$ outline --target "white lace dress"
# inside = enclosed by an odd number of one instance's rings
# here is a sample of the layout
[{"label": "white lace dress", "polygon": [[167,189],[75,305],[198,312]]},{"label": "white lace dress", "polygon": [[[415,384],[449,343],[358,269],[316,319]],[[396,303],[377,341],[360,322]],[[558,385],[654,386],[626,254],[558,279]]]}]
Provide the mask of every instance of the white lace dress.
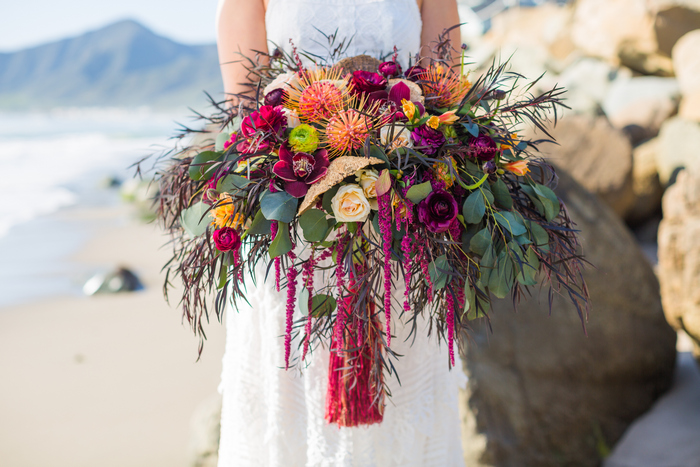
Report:
[{"label": "white lace dress", "polygon": [[[401,357],[395,365],[402,384],[393,377],[387,379],[393,397],[388,399],[383,422],[367,427],[343,428],[328,424],[324,419],[329,357],[328,349],[319,347],[307,358],[308,367],[284,371],[285,292],[275,292],[272,277],[267,283],[247,281],[249,306],[242,304],[227,313],[227,339],[220,390],[223,395],[219,457],[219,467],[260,466],[351,466],[355,467],[376,466],[463,466],[458,405],[458,387],[466,385],[459,361],[454,371],[449,371],[447,349],[435,336],[428,338],[424,320],[414,342],[404,342],[408,333],[394,316],[392,347]],[[421,19],[415,0],[270,0],[266,18],[268,40],[280,47],[290,51],[289,38],[293,39],[298,49],[324,56],[323,37],[317,30],[329,34],[338,31],[338,37],[354,37],[347,55],[369,54],[375,56],[392,51],[397,46],[404,66],[420,46]],[[393,294],[402,303],[403,290],[400,286]],[[323,279],[319,275],[314,279],[317,285]]]}]

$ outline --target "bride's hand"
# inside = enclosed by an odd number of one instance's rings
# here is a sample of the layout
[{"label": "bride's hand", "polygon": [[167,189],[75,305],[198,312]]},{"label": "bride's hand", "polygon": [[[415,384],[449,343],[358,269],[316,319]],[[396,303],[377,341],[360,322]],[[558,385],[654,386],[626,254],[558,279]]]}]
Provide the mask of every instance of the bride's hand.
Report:
[{"label": "bride's hand", "polygon": [[265,21],[265,0],[220,0],[220,11],[217,21],[217,40],[219,60],[224,84],[224,90],[228,95],[240,93],[248,89],[240,83],[249,81],[245,67],[243,66],[241,53],[246,57],[254,58],[254,51],[268,52],[267,45]]}]

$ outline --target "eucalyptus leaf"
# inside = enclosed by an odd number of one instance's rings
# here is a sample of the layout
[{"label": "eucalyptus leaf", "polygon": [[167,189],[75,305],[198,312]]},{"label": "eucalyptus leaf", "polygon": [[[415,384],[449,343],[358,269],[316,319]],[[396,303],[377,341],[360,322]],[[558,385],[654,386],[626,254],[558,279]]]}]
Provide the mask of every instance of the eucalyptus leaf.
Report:
[{"label": "eucalyptus leaf", "polygon": [[310,295],[309,291],[306,287],[302,287],[299,293],[298,300],[297,299],[298,306],[301,312],[302,316],[308,316],[309,312],[309,301]]},{"label": "eucalyptus leaf", "polygon": [[303,230],[304,238],[309,242],[319,242],[324,240],[328,234],[330,229],[325,212],[317,209],[309,209],[302,214],[299,219],[299,224]]},{"label": "eucalyptus leaf", "polygon": [[228,269],[229,269],[227,264],[222,264],[219,275],[219,282],[217,286],[217,289],[221,289],[225,286],[228,279]]},{"label": "eucalyptus leaf", "polygon": [[478,189],[469,195],[465,201],[463,207],[463,214],[465,222],[469,224],[476,224],[480,222],[485,214],[486,208],[484,196]]},{"label": "eucalyptus leaf", "polygon": [[370,157],[374,157],[383,161],[385,162],[382,166],[386,168],[390,167],[388,158],[384,151],[378,147],[374,145],[371,145],[369,151],[369,155]]},{"label": "eucalyptus leaf", "polygon": [[528,248],[524,258],[525,262],[522,269],[517,277],[518,282],[526,286],[534,286],[538,284],[537,275],[540,266],[540,262],[535,252],[532,248]]},{"label": "eucalyptus leaf", "polygon": [[432,281],[434,290],[441,290],[452,278],[451,274],[452,270],[446,255],[441,255],[431,262],[428,267],[431,281]]},{"label": "eucalyptus leaf", "polygon": [[244,188],[248,185],[253,183],[253,182],[242,176],[234,174],[230,174],[220,180],[217,184],[217,191],[221,193],[225,192],[232,193],[240,189]]},{"label": "eucalyptus leaf", "polygon": [[532,238],[535,244],[540,247],[547,246],[549,243],[549,235],[547,231],[543,227],[537,223],[533,221],[528,221],[527,225],[532,236]]},{"label": "eucalyptus leaf", "polygon": [[513,283],[513,266],[505,251],[504,251],[499,254],[496,264],[497,268],[490,276],[488,286],[490,291],[498,298],[505,298],[510,290]]},{"label": "eucalyptus leaf", "polygon": [[278,231],[274,239],[270,245],[269,254],[272,259],[283,255],[292,250],[292,244],[289,232],[289,225],[286,223],[278,222]]},{"label": "eucalyptus leaf", "polygon": [[511,212],[509,211],[500,211],[494,214],[496,221],[510,232],[512,236],[516,236],[521,235],[527,232],[527,230],[521,219]]},{"label": "eucalyptus leaf", "polygon": [[479,133],[479,128],[477,124],[471,123],[462,123],[462,125],[465,129],[468,132],[474,137],[478,137]]},{"label": "eucalyptus leaf", "polygon": [[479,255],[483,256],[487,249],[492,243],[492,239],[491,234],[487,227],[480,231],[471,239],[470,244],[470,250]]},{"label": "eucalyptus leaf", "polygon": [[229,140],[231,135],[230,133],[226,132],[221,132],[223,133],[219,133],[216,137],[215,144],[215,151],[218,152],[223,152],[224,150],[224,146],[225,142]]},{"label": "eucalyptus leaf", "polygon": [[296,214],[298,202],[298,199],[285,192],[278,192],[276,193],[270,193],[265,196],[260,203],[261,210],[266,219],[271,220],[276,220],[283,223],[291,223]]},{"label": "eucalyptus leaf", "polygon": [[334,215],[332,207],[332,199],[336,194],[340,187],[340,185],[335,185],[323,194],[322,203],[323,209],[329,214]]},{"label": "eucalyptus leaf", "polygon": [[499,207],[507,210],[511,210],[514,202],[505,182],[499,178],[491,186],[491,190],[494,196],[495,200]]},{"label": "eucalyptus leaf", "polygon": [[191,206],[183,211],[180,218],[182,227],[188,235],[191,240],[205,233],[207,227],[211,222],[207,213],[210,207],[209,205],[200,202]]},{"label": "eucalyptus leaf", "polygon": [[265,219],[265,218],[261,210],[258,210],[250,226],[245,232],[249,235],[270,235],[271,231],[272,221]]},{"label": "eucalyptus leaf", "polygon": [[417,204],[428,196],[432,191],[432,186],[430,182],[425,182],[420,184],[412,186],[407,192],[406,195],[409,200],[415,204]]},{"label": "eucalyptus leaf", "polygon": [[489,245],[486,250],[480,262],[480,277],[482,282],[488,283],[491,275],[494,271],[493,271],[496,260],[496,254],[495,250],[492,245]]},{"label": "eucalyptus leaf", "polygon": [[337,301],[333,296],[324,294],[320,294],[312,296],[312,317],[319,318],[323,316],[330,316],[337,307]]},{"label": "eucalyptus leaf", "polygon": [[213,163],[222,159],[224,157],[220,153],[212,151],[204,151],[204,152],[197,154],[193,159],[189,167],[189,174],[190,178],[197,181],[210,179],[214,172]]},{"label": "eucalyptus leaf", "polygon": [[551,222],[555,218],[556,218],[560,211],[560,202],[556,194],[549,188],[540,184],[535,184],[534,189],[544,208],[544,214],[546,219]]}]

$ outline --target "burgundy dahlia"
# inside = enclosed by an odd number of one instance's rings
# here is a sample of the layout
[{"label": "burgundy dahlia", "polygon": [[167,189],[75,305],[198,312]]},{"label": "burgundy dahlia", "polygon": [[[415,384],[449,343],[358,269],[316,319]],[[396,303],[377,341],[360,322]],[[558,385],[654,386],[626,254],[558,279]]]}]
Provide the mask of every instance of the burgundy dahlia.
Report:
[{"label": "burgundy dahlia", "polygon": [[436,153],[439,147],[445,143],[445,138],[442,132],[431,128],[426,125],[421,125],[413,130],[411,134],[415,146],[421,147],[421,151],[426,155],[432,155]]},{"label": "burgundy dahlia", "polygon": [[394,61],[387,61],[379,64],[378,70],[384,77],[388,78],[392,78],[397,76],[402,73],[402,69],[399,63]]},{"label": "burgundy dahlia", "polygon": [[222,252],[231,251],[237,251],[241,244],[241,237],[235,229],[228,227],[224,227],[213,232],[213,240],[217,249]]},{"label": "burgundy dahlia", "polygon": [[325,175],[330,164],[326,150],[322,150],[318,151],[313,155],[301,152],[297,153],[292,153],[286,143],[280,147],[279,156],[279,160],[274,166],[272,170],[275,175],[285,181],[284,187],[285,191],[296,198],[300,198],[305,196],[310,185],[316,182]]},{"label": "burgundy dahlia", "polygon": [[281,106],[274,107],[266,105],[261,106],[259,110],[254,112],[243,120],[241,126],[241,133],[248,138],[255,134],[258,130],[269,133],[273,133],[279,135],[286,129],[287,123],[286,116],[283,114]]},{"label": "burgundy dahlia", "polygon": [[473,138],[469,141],[469,149],[472,155],[478,159],[485,162],[493,159],[497,151],[497,144],[490,136],[484,135],[480,135],[479,137]]},{"label": "burgundy dahlia", "polygon": [[433,191],[422,201],[417,205],[419,221],[425,225],[428,230],[434,233],[441,233],[448,230],[453,220],[457,217],[459,209],[458,204],[453,195],[444,190],[438,189]]}]

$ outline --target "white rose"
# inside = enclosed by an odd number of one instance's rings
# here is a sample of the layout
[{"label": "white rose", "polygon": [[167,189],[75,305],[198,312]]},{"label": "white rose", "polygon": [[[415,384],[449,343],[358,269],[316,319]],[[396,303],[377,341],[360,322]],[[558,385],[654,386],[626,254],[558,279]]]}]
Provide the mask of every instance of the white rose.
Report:
[{"label": "white rose", "polygon": [[348,184],[341,187],[331,201],[333,213],[338,222],[362,222],[366,221],[371,210],[370,204],[364,194],[363,188],[356,184]]},{"label": "white rose", "polygon": [[279,75],[269,84],[265,87],[263,91],[263,95],[266,95],[275,89],[284,88],[289,86],[293,86],[298,83],[296,73],[288,72]]},{"label": "white rose", "polygon": [[285,116],[287,120],[287,127],[291,129],[295,128],[301,124],[297,111],[292,109],[289,109],[285,107],[282,111]]},{"label": "white rose", "polygon": [[[401,147],[413,148],[413,144],[410,137],[410,132],[404,125],[394,125],[392,130],[392,125],[384,125],[380,131],[380,140],[383,145],[390,145],[392,150]],[[389,140],[393,132],[393,139]]]},{"label": "white rose", "polygon": [[355,175],[357,183],[361,186],[364,192],[365,196],[369,199],[377,197],[375,185],[376,182],[379,177],[379,173],[375,170],[371,169],[362,169],[357,171]]}]

